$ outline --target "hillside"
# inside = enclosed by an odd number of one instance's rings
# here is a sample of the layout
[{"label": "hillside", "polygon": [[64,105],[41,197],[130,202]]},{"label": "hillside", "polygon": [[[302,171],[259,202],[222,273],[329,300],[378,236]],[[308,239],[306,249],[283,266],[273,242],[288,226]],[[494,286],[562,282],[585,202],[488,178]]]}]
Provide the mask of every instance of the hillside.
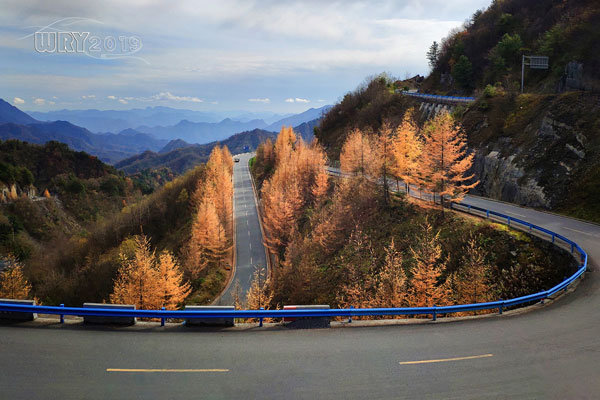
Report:
[{"label": "hillside", "polygon": [[127,178],[114,168],[101,162],[97,157],[81,152],[75,152],[62,143],[49,142],[44,145],[37,145],[12,140],[0,142],[0,253],[5,254],[11,253],[25,260],[44,242],[56,237],[84,232],[92,226],[108,216],[120,211],[124,204],[140,198],[144,188],[150,184],[137,177],[133,179]]},{"label": "hillside", "polygon": [[549,57],[550,70],[526,70],[526,87],[528,91],[549,93],[567,89],[600,90],[600,31],[596,28],[600,22],[600,4],[595,0],[504,0],[494,2],[487,10],[475,12],[463,28],[455,30],[442,40],[438,51],[433,53],[430,62],[435,67],[420,89],[425,92],[450,93],[467,93],[480,91],[488,84],[495,85],[498,81],[506,90],[516,90],[520,87],[521,55],[540,55]]},{"label": "hillside", "polygon": [[0,99],[0,123],[28,124],[38,122],[32,117],[13,106],[2,99]]},{"label": "hillside", "polygon": [[[519,204],[551,210],[594,221],[600,222],[600,138],[597,130],[600,125],[600,104],[598,95],[599,61],[598,32],[594,28],[600,20],[600,3],[589,1],[522,1],[507,0],[494,2],[487,10],[476,13],[463,29],[453,31],[442,43],[436,57],[431,57],[435,68],[424,81],[415,83],[421,92],[448,94],[474,93],[478,101],[467,106],[454,107],[453,112],[466,131],[470,149],[475,153],[474,173],[480,183],[471,193]],[[427,115],[418,111],[422,103],[394,91],[396,84],[393,78],[382,74],[347,94],[325,117],[315,132],[332,160],[338,160],[341,144],[350,130],[355,127],[377,133],[383,121],[389,121],[395,126],[409,108],[415,108],[417,119],[422,123]],[[526,94],[520,94],[520,58],[522,54],[549,55],[551,70],[526,70]],[[456,71],[458,63],[471,67]]]}]

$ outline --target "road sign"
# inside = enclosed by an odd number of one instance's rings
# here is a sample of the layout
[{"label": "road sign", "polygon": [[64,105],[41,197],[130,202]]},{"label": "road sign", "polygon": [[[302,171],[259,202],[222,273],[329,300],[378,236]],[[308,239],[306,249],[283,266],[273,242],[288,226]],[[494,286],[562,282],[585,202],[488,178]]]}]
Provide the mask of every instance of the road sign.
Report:
[{"label": "road sign", "polygon": [[524,90],[524,79],[525,65],[530,66],[531,69],[549,69],[549,58],[546,56],[528,56],[522,55],[522,68],[521,91],[522,94]]}]

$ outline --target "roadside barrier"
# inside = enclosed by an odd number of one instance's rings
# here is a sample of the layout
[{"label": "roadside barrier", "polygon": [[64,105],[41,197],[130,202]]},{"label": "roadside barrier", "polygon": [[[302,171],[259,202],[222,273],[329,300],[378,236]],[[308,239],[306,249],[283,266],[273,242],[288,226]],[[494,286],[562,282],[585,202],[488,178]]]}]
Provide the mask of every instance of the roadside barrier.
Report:
[{"label": "roadside barrier", "polygon": [[[88,317],[153,318],[160,318],[164,326],[164,319],[176,319],[195,320],[204,323],[209,319],[221,319],[221,322],[247,318],[259,319],[262,327],[262,318],[271,318],[346,317],[350,320],[355,316],[431,315],[434,322],[440,314],[485,310],[497,310],[500,315],[508,307],[541,301],[566,289],[587,270],[588,255],[577,243],[555,232],[520,219],[465,203],[450,202],[450,208],[484,218],[507,224],[511,228],[537,234],[556,245],[563,244],[579,262],[579,267],[575,273],[550,289],[529,295],[505,300],[461,305],[402,308],[368,308],[328,309],[329,306],[312,306],[321,308],[303,308],[295,306],[281,310],[236,310],[231,307],[188,307],[184,310],[173,311],[169,310],[148,310],[120,309],[101,304],[90,307],[82,307],[46,306],[34,305],[32,301],[21,302],[13,300],[0,299],[0,315],[12,319],[30,319],[35,313],[60,315],[63,323],[63,316],[68,315]],[[328,169],[330,173],[341,174],[334,169]]]}]

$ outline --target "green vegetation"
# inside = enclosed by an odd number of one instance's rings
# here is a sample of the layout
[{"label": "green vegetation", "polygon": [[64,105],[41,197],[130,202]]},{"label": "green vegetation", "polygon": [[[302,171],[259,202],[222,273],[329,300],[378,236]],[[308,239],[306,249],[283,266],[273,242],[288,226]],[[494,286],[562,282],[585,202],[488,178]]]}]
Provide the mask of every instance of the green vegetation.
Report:
[{"label": "green vegetation", "polygon": [[[488,9],[476,12],[462,29],[453,31],[441,41],[436,59],[429,59],[430,65],[434,66],[432,73],[423,84],[423,91],[447,93],[475,90],[500,81],[508,91],[519,88],[521,55],[544,55],[550,57],[550,70],[527,70],[527,86],[530,91],[553,92],[565,70],[565,66],[571,61],[581,62],[584,66],[584,84],[587,90],[599,89],[600,33],[597,28],[600,18],[600,4],[593,0],[573,0],[561,2],[550,0],[523,1],[519,0],[494,1]],[[467,86],[465,79],[469,71],[467,60],[473,65],[471,80]],[[450,72],[454,78],[454,84],[443,78]]]}]

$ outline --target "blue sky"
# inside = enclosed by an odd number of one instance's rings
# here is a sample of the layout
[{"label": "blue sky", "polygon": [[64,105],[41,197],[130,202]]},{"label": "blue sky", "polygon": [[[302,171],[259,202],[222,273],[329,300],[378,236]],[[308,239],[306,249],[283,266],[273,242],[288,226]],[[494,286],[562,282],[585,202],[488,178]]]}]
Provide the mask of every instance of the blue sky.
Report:
[{"label": "blue sky", "polygon": [[[126,109],[158,105],[199,110],[232,110],[297,112],[335,102],[367,77],[384,71],[401,78],[428,72],[425,54],[432,41],[441,39],[452,29],[460,26],[475,10],[487,7],[491,0],[319,1],[251,0],[187,1],[94,1],[0,0],[0,97],[25,110],[80,109]],[[52,52],[40,53],[35,50],[36,31],[89,33],[82,51],[67,53]],[[51,33],[45,38],[62,38],[57,48],[69,49],[69,33]]]}]

